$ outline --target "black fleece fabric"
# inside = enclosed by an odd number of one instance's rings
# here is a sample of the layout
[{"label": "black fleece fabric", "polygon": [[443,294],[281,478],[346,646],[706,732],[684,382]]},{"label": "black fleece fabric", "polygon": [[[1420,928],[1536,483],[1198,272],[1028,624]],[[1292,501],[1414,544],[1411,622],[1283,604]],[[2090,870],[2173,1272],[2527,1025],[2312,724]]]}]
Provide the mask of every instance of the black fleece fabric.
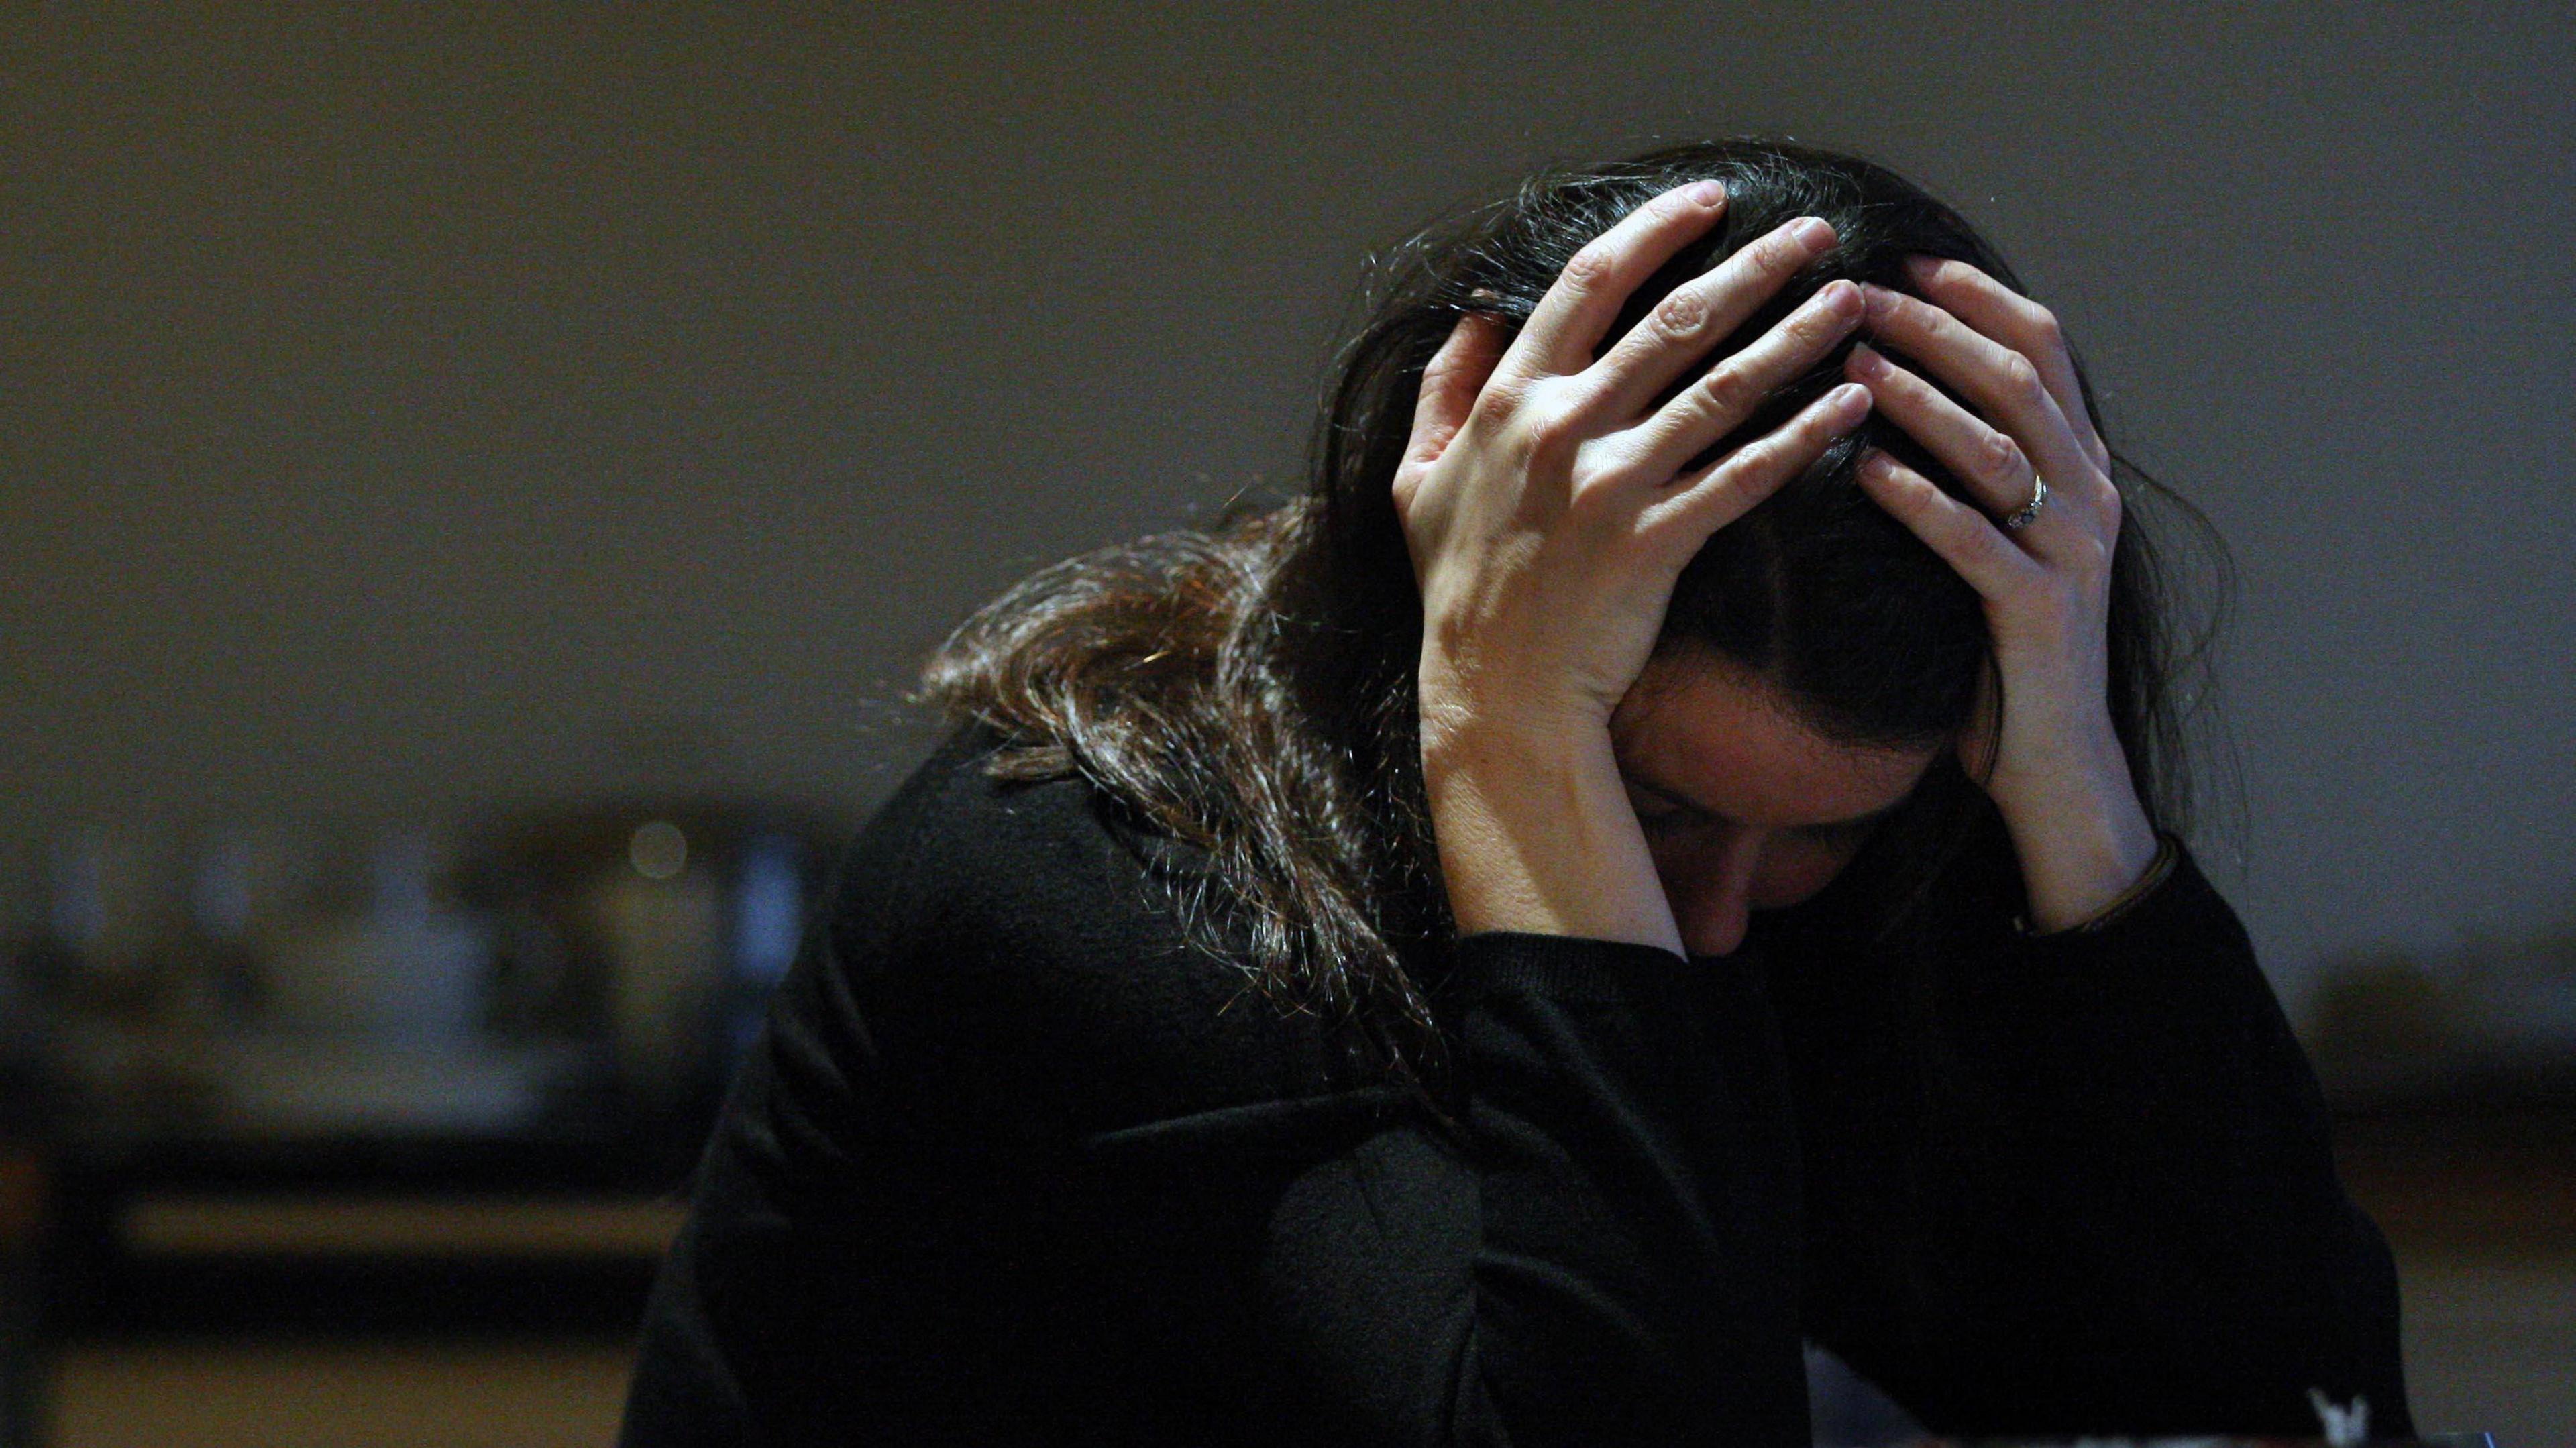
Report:
[{"label": "black fleece fabric", "polygon": [[2382,1237],[2338,1186],[2318,1088],[2232,913],[2188,857],[2137,907],[2100,931],[2027,939],[2010,928],[2019,884],[1992,848],[1942,882],[1940,923],[1918,948],[1875,947],[1837,932],[1839,891],[1774,917],[1733,957],[1689,959],[1636,944],[1504,932],[1458,940],[1437,979],[1468,1095],[1456,1134],[1398,1090],[1354,1076],[1321,1022],[1271,1007],[1234,964],[1184,945],[1173,899],[1188,853],[1135,827],[1081,780],[1002,784],[979,769],[993,736],[960,731],[880,811],[846,857],[701,1162],[692,1211],[650,1299],[624,1443],[1808,1444],[1802,1338],[1831,1350],[1948,1436],[2318,1432],[2307,1390],[2368,1399],[2377,1433],[2406,1433],[2395,1278]]}]

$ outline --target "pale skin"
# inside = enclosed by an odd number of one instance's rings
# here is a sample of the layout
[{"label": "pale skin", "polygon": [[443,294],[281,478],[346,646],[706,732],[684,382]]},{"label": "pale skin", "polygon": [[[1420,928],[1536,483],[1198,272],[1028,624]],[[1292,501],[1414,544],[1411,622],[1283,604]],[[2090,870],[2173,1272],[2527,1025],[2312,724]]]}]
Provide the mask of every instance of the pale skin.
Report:
[{"label": "pale skin", "polygon": [[[1679,570],[1715,530],[1742,516],[1876,408],[1958,475],[1986,510],[1963,505],[1881,453],[1863,463],[1862,488],[1960,572],[1983,600],[1997,668],[1979,705],[1994,747],[1963,746],[1963,762],[1998,805],[2019,859],[2036,929],[2064,929],[2091,919],[2142,875],[2157,849],[2107,710],[2107,596],[2121,503],[2051,314],[1961,262],[1921,263],[1915,297],[1834,281],[1740,353],[1710,361],[1707,351],[1835,238],[1824,221],[1804,217],[1753,243],[1670,295],[1597,360],[1593,356],[1628,293],[1723,214],[1723,188],[1704,182],[1655,197],[1577,254],[1515,337],[1483,316],[1465,317],[1426,369],[1409,450],[1392,483],[1425,606],[1420,680],[1425,778],[1443,874],[1460,931],[1514,930],[1634,942],[1685,954],[1724,955],[1741,943],[1749,910],[1783,907],[1819,890],[1856,852],[1874,818],[1903,800],[1939,751],[1840,747],[1811,730],[1764,684],[1707,656],[1654,649]],[[1856,329],[1894,345],[1976,406],[1972,414],[1866,347],[1855,348],[1845,383],[1772,432],[1689,474],[1682,465],[1735,428],[1768,390],[1803,373]],[[1996,520],[2030,501],[2035,473],[2047,476],[2051,499],[2030,527],[2008,532]],[[1658,408],[1661,389],[1701,366],[1706,374]]]}]

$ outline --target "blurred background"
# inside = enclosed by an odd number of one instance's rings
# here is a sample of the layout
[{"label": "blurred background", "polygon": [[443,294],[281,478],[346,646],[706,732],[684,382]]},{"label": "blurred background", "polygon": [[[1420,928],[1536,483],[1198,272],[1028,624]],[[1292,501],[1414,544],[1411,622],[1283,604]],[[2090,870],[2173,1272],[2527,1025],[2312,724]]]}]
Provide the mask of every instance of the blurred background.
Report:
[{"label": "blurred background", "polygon": [[901,697],[920,658],[966,610],[1041,563],[1295,486],[1313,404],[1371,251],[1546,160],[1613,157],[1662,140],[1755,130],[1872,154],[1961,206],[2067,322],[2122,447],[2201,504],[2233,545],[2243,587],[2221,674],[2244,795],[2196,843],[2246,921],[2332,1092],[2346,1177],[2398,1247],[2418,1422],[2539,1445],[2576,1433],[2576,488],[2569,488],[2576,24],[2563,6],[1515,5],[1464,7],[8,7],[0,31],[0,1443],[604,1443],[638,1306],[712,1103],[837,845],[931,741]]}]

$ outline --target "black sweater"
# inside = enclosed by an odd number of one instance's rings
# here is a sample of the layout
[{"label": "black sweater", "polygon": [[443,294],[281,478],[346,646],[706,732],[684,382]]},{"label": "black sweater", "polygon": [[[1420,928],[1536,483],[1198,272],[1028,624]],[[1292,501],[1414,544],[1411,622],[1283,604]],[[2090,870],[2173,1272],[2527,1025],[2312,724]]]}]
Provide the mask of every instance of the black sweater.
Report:
[{"label": "black sweater", "polygon": [[976,767],[992,737],[967,730],[913,776],[859,837],[735,1086],[647,1314],[625,1443],[1807,1443],[1801,1337],[1831,1348],[1938,1432],[2317,1432],[2306,1390],[2369,1398],[2377,1431],[2405,1432],[2394,1276],[2384,1242],[2337,1185],[2318,1090],[2233,914],[2188,859],[2136,908],[2099,932],[2024,939],[2004,895],[1963,866],[1936,946],[1901,958],[1834,934],[1836,891],[1773,919],[1735,956],[1688,960],[1647,946],[1506,932],[1466,937],[1444,963],[1468,1105],[1458,1141],[1392,1088],[1352,1079],[1319,1023],[1269,1008],[1234,966],[1184,946],[1161,872],[1188,869],[1187,853],[1137,830],[1082,781],[1003,785]]}]

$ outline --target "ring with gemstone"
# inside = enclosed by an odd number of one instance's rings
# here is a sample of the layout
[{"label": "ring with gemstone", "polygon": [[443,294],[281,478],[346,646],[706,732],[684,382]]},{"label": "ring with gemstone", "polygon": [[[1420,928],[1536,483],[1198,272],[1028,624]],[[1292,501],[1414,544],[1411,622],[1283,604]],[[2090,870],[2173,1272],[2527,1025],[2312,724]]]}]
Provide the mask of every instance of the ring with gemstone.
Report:
[{"label": "ring with gemstone", "polygon": [[2034,493],[2029,503],[2006,518],[2003,523],[2007,530],[2017,531],[2029,525],[2040,513],[2049,498],[2049,490],[2043,476],[2034,473]]}]

